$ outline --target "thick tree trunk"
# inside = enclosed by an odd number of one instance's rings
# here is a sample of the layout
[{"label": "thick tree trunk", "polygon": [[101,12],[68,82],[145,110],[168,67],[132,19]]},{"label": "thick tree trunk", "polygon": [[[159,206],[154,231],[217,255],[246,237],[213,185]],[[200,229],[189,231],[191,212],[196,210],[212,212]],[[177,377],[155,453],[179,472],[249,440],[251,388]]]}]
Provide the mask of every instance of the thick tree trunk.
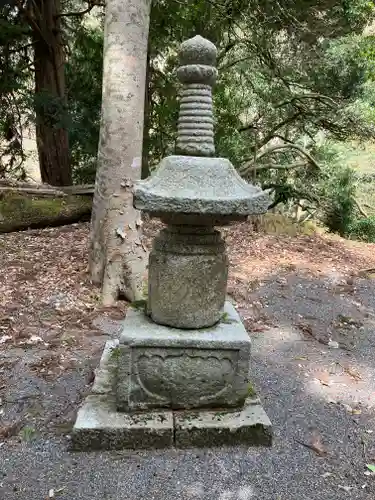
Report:
[{"label": "thick tree trunk", "polygon": [[140,298],[142,294],[143,280],[147,253],[142,241],[140,213],[133,208],[132,190],[134,182],[141,177],[142,142],[148,31],[151,0],[107,0],[105,24],[102,112],[98,158],[98,167],[94,197],[91,232],[90,268],[93,281],[102,286],[102,303],[109,305],[122,295],[132,301]]},{"label": "thick tree trunk", "polygon": [[64,66],[65,59],[61,31],[60,20],[58,16],[61,10],[61,0],[35,0],[35,5],[33,33],[34,44],[35,87],[37,101],[36,108],[36,138],[42,182],[57,186],[72,185],[72,179],[70,153],[68,139],[68,132],[63,122],[66,105]]}]

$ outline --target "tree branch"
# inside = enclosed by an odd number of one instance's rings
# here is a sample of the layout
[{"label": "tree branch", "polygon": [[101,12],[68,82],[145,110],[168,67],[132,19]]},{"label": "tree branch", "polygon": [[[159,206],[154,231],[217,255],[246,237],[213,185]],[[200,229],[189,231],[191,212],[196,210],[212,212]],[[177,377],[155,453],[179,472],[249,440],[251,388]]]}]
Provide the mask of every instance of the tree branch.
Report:
[{"label": "tree branch", "polygon": [[363,217],[368,218],[368,214],[363,208],[359,202],[356,198],[354,198],[354,202],[359,212]]},{"label": "tree branch", "polygon": [[281,144],[273,146],[260,153],[256,159],[257,160],[258,160],[267,155],[276,153],[276,152],[287,149],[293,149],[297,151],[300,155],[307,158],[311,164],[315,166],[316,168],[320,170],[320,167],[316,160],[302,147],[296,144],[289,143],[287,144]]},{"label": "tree branch", "polygon": [[271,163],[258,165],[249,164],[245,164],[244,166],[239,168],[239,173],[243,175],[247,174],[253,171],[257,171],[273,169],[278,170],[287,170],[304,167],[307,164],[304,162],[295,162],[297,163],[288,164],[282,165],[284,164],[275,164]]},{"label": "tree branch", "polygon": [[91,12],[92,9],[97,6],[100,7],[105,7],[105,3],[100,2],[93,0],[95,1],[88,1],[88,6],[85,10],[77,12],[71,12],[61,13],[55,16],[55,18],[68,17],[82,16]]},{"label": "tree branch", "polygon": [[241,62],[244,62],[253,58],[253,56],[251,55],[233,61],[229,63],[224,65],[219,68],[221,72],[229,69]]}]

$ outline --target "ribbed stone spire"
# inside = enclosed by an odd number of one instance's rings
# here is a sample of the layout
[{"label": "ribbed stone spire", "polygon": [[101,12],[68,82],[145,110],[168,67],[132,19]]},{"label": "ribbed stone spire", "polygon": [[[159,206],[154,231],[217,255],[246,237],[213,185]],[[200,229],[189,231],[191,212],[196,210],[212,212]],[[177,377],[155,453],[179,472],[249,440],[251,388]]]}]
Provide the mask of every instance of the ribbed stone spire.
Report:
[{"label": "ribbed stone spire", "polygon": [[181,44],[179,56],[181,64],[177,71],[178,78],[183,83],[178,124],[178,133],[176,153],[189,156],[215,156],[213,121],[212,96],[212,89],[217,77],[216,61],[217,51],[216,46],[199,35]]}]

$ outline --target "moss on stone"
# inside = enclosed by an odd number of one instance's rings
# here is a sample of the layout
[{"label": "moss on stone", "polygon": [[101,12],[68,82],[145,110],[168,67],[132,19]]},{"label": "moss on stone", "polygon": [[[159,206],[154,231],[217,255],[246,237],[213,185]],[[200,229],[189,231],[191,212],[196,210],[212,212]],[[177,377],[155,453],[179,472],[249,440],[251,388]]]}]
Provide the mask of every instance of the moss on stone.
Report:
[{"label": "moss on stone", "polygon": [[110,355],[112,359],[119,359],[121,352],[120,347],[116,346],[118,347],[115,347],[111,348],[111,353]]},{"label": "moss on stone", "polygon": [[248,397],[255,397],[256,395],[255,389],[254,388],[252,384],[250,382],[248,385]]}]

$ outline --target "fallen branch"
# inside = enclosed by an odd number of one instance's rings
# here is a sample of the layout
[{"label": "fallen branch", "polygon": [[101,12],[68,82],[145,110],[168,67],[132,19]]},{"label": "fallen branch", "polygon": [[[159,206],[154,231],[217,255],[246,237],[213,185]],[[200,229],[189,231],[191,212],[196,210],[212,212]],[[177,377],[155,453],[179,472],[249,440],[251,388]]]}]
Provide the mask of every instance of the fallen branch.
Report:
[{"label": "fallen branch", "polygon": [[369,216],[368,214],[360,204],[356,198],[354,198],[354,202],[359,212],[363,217],[368,218]]},{"label": "fallen branch", "polygon": [[239,168],[239,173],[243,175],[247,174],[254,171],[259,171],[271,169],[280,170],[288,170],[296,168],[300,168],[306,166],[306,162],[295,162],[297,163],[285,164],[286,165],[278,164],[272,164],[274,163],[255,165],[251,165],[247,167],[246,166],[242,167]]},{"label": "fallen branch", "polygon": [[93,196],[95,185],[93,184],[88,184],[80,185],[55,187],[47,184],[39,184],[19,182],[13,182],[0,180],[0,193],[18,193],[28,195],[34,195],[40,197],[65,197],[68,195],[79,196],[88,195]]},{"label": "fallen branch", "polygon": [[48,197],[52,198],[59,197],[65,197],[68,195],[62,191],[45,188],[45,189],[41,188],[21,187],[12,187],[0,187],[0,193],[15,193],[29,195],[34,195],[40,197]]}]

